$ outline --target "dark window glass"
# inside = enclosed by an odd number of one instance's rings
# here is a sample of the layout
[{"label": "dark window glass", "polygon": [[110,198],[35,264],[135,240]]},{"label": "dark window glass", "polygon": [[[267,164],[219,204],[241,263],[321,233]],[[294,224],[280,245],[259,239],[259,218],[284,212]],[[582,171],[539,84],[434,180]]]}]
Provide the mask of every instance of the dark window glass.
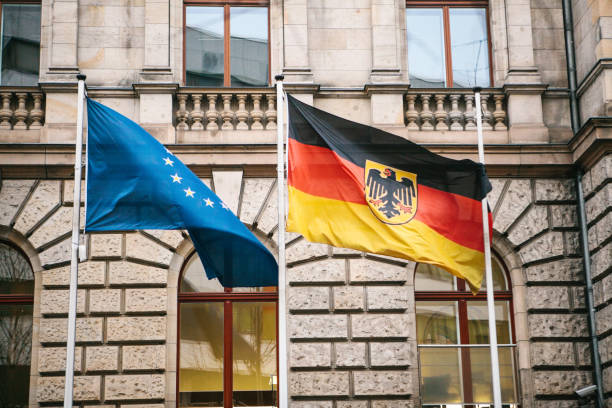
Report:
[{"label": "dark window glass", "polygon": [[230,29],[231,41],[230,45],[231,63],[231,85],[236,87],[265,86],[268,82],[268,11],[266,7],[230,7]]},{"label": "dark window glass", "polygon": [[40,5],[28,4],[4,4],[1,9],[2,17],[2,22],[1,26],[2,32],[1,44],[2,52],[0,85],[32,86],[38,84],[39,74],[40,46],[40,29],[41,9]]},{"label": "dark window glass", "polygon": [[224,82],[224,12],[223,7],[186,7],[185,43],[186,49],[186,86],[221,87]]}]

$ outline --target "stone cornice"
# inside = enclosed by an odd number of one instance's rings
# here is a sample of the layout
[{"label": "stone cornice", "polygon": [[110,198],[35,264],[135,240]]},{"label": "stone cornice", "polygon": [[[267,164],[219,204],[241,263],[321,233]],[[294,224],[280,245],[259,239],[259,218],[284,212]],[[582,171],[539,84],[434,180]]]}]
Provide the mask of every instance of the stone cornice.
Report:
[{"label": "stone cornice", "polygon": [[612,58],[605,58],[597,60],[593,66],[590,71],[586,74],[584,79],[579,83],[577,90],[577,96],[581,96],[585,92],[587,88],[591,86],[594,81],[598,78],[601,72],[605,69],[612,69]]},{"label": "stone cornice", "polygon": [[609,116],[605,117],[592,117],[581,127],[577,133],[567,144],[573,155],[572,160],[584,169],[588,169],[607,153],[612,152],[612,117]]}]

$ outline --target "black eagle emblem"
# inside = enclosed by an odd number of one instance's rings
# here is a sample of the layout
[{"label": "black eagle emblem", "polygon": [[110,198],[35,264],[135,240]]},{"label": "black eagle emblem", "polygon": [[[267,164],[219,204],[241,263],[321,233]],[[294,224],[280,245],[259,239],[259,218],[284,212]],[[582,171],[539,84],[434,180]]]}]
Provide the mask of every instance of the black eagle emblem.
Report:
[{"label": "black eagle emblem", "polygon": [[374,168],[369,170],[366,184],[369,190],[370,202],[374,206],[389,219],[407,213],[412,212],[413,200],[416,196],[416,192],[414,183],[410,178],[403,177],[398,181],[396,178],[396,172],[389,168],[385,168],[384,173],[385,177],[383,177],[380,170]]}]

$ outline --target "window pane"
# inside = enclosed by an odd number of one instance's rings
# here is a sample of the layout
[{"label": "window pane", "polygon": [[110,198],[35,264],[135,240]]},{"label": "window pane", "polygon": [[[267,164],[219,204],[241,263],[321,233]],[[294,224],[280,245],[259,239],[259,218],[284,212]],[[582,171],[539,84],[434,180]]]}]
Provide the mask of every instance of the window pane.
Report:
[{"label": "window pane", "polygon": [[416,303],[417,325],[417,340],[418,344],[458,344],[458,325],[457,320],[458,316],[457,309],[457,302],[448,301],[444,302],[438,302],[422,301]]},{"label": "window pane", "polygon": [[417,291],[450,291],[455,290],[455,277],[445,270],[437,266],[428,264],[421,264],[423,263],[417,265],[414,284]]},{"label": "window pane", "polygon": [[233,302],[233,398],[235,406],[274,406],[276,401],[276,321],[276,304],[271,302],[243,303]]},{"label": "window pane", "polygon": [[217,278],[212,279],[208,279],[206,273],[199,257],[197,254],[193,254],[190,258],[185,268],[180,288],[180,292],[184,293],[197,292],[222,292],[225,290]]},{"label": "window pane", "polygon": [[17,250],[5,244],[0,243],[0,294],[33,294],[34,290],[34,275],[28,262],[24,256]]},{"label": "window pane", "polygon": [[[487,301],[469,301],[467,306],[469,337],[471,344],[489,344],[488,314]],[[496,301],[495,306],[497,339],[499,344],[510,344],[511,342],[509,302],[504,301]]]},{"label": "window pane", "polygon": [[421,348],[419,352],[420,366],[422,403],[429,403],[443,402],[448,403],[459,403],[463,401],[462,392],[462,382],[460,370],[460,353],[458,349]]},{"label": "window pane", "polygon": [[406,8],[407,43],[408,51],[408,68],[412,88],[429,87],[446,87],[446,81],[444,47],[443,14],[442,9]]},{"label": "window pane", "polygon": [[32,315],[33,309],[32,305],[0,305],[0,379],[10,379],[10,381],[0,381],[0,407],[28,407],[29,386],[32,326]]},{"label": "window pane", "polygon": [[186,7],[185,45],[186,49],[186,86],[197,86],[218,87],[223,86],[224,77],[224,18],[223,7]]},{"label": "window pane", "polygon": [[452,64],[453,76],[453,87],[463,87],[470,88],[475,86],[490,87],[488,47],[486,13],[485,8],[451,8],[449,11]]},{"label": "window pane", "polygon": [[268,9],[264,7],[230,7],[230,32],[231,40],[230,45],[231,65],[231,85],[236,87],[255,86],[266,86],[268,82]]},{"label": "window pane", "polygon": [[211,302],[207,303],[186,303],[180,304],[180,337],[179,406],[199,406],[212,407],[223,406],[223,372],[224,340],[223,319],[224,305],[220,302]]},{"label": "window pane", "polygon": [[22,5],[12,4],[2,6],[2,38],[1,85],[31,86],[38,84],[39,74],[40,44],[40,5]]},{"label": "window pane", "polygon": [[[470,364],[472,376],[472,384],[473,402],[493,402],[491,373],[490,350],[487,348],[479,348],[477,349],[470,349]],[[507,403],[516,402],[515,393],[513,348],[498,348],[500,371],[500,381],[502,397],[502,402]]]}]

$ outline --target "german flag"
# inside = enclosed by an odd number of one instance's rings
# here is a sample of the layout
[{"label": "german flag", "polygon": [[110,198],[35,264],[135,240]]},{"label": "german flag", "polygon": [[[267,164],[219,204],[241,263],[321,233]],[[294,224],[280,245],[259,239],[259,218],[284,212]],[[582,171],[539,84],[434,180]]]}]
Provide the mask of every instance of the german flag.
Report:
[{"label": "german flag", "polygon": [[288,174],[289,206],[287,230],[301,234],[309,241],[438,265],[458,277],[467,281],[474,292],[480,288],[484,270],[484,248],[481,199],[492,189],[481,164],[468,160],[454,160],[437,155],[405,139],[380,130],[343,119],[305,104],[288,95],[289,115],[289,170]]}]

